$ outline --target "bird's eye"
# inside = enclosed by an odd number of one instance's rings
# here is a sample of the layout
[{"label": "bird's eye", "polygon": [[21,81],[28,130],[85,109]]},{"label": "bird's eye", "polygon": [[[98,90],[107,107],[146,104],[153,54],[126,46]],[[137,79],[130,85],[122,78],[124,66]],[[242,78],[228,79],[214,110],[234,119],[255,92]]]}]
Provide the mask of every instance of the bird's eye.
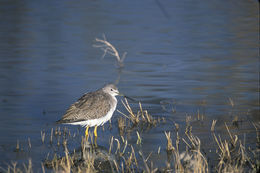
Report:
[{"label": "bird's eye", "polygon": [[113,91],[113,89],[110,90]]}]

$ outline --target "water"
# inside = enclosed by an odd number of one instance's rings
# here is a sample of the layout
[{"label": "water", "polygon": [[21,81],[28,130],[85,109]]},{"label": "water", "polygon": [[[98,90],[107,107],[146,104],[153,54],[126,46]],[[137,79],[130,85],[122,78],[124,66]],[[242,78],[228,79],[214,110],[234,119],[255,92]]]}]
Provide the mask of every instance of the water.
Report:
[{"label": "water", "polygon": [[[141,101],[143,105],[152,115],[166,118],[167,122],[149,130],[142,132],[142,149],[146,156],[161,145],[163,151],[166,142],[164,131],[174,131],[173,122],[178,123],[183,129],[185,125],[186,115],[195,115],[199,111],[205,114],[205,125],[194,124],[194,131],[205,144],[211,137],[209,131],[212,119],[216,119],[220,122],[231,122],[236,114],[242,122],[235,131],[246,138],[246,142],[253,145],[255,141],[254,128],[250,122],[259,122],[259,44],[258,6],[257,1],[164,1],[82,1],[74,2],[73,1],[0,1],[0,137],[0,166],[4,167],[12,161],[25,162],[31,157],[36,170],[40,170],[40,163],[46,156],[50,149],[45,145],[41,145],[41,130],[49,131],[56,126],[54,122],[60,118],[69,105],[84,93],[101,87],[106,83],[119,80],[118,86],[120,91]],[[102,51],[93,47],[94,38],[102,38],[102,33],[118,49],[120,54],[127,52],[124,69],[117,69],[115,57],[107,56],[102,60]],[[99,145],[107,147],[109,138],[118,135],[117,128],[113,128],[109,131],[99,132],[100,138]],[[32,144],[31,150],[17,153],[14,150],[18,139],[25,149],[29,137]],[[160,166],[165,163],[165,152],[160,156],[151,156],[152,160]],[[113,117],[112,125],[116,126],[116,120],[121,115],[116,112]],[[136,141],[136,135],[134,132],[129,140],[133,145]],[[131,103],[133,110],[138,108],[138,103]],[[118,110],[125,111],[122,104],[118,104]],[[229,103],[229,97],[234,101],[234,108]],[[223,124],[218,124],[217,128],[222,132]],[[77,131],[77,127],[68,126],[71,130]],[[171,112],[173,108],[177,113]]]}]

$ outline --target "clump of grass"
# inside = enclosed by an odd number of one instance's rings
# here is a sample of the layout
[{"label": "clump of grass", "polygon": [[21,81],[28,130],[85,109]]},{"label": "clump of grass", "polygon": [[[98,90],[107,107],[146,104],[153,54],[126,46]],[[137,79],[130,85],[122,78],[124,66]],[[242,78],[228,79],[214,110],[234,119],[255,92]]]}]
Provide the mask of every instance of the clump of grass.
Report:
[{"label": "clump of grass", "polygon": [[[139,110],[135,113],[130,106],[127,99],[125,98],[124,102],[122,99],[121,101],[125,109],[127,110],[128,114],[128,115],[118,110],[117,111],[128,119],[131,123],[128,123],[130,127],[127,128],[137,127],[135,126],[141,125],[143,128],[145,125],[149,127],[155,126],[162,121],[166,121],[165,120],[164,118],[157,118],[157,119],[153,117],[149,114],[147,110],[143,110],[143,108],[141,102],[139,102]],[[127,127],[125,126],[126,122],[123,122],[121,118],[120,123],[121,124],[117,124],[120,126],[119,129],[122,129],[122,127]]]},{"label": "clump of grass", "polygon": [[154,168],[153,162],[150,163],[150,167],[147,162],[152,153],[153,152],[150,153],[146,159],[145,158],[142,152],[140,151],[139,150],[139,155],[140,155],[143,161],[145,167],[145,171],[149,173],[154,173],[158,171],[158,168]]},{"label": "clump of grass", "polygon": [[80,150],[76,152],[76,151],[69,153],[67,146],[64,146],[64,154],[66,154],[62,157],[58,157],[55,153],[54,158],[50,160],[46,159],[44,162],[44,166],[50,169],[53,169],[55,173],[56,172],[85,172],[90,173],[99,171],[103,169],[105,164],[107,169],[113,169],[106,166],[110,162],[106,155],[103,155],[103,153],[96,150],[94,144],[93,145],[88,143],[86,139],[83,136],[82,140]]},{"label": "clump of grass", "polygon": [[191,171],[192,172],[196,172],[200,173],[209,172],[208,169],[208,163],[204,155],[201,151],[201,142],[199,138],[191,133],[186,134],[186,135],[188,139],[188,143],[184,138],[183,140],[186,144],[188,146],[188,150],[180,155],[180,157],[185,163],[185,168]]},{"label": "clump of grass", "polygon": [[169,152],[170,152],[175,150],[175,148],[172,143],[171,134],[170,132],[167,133],[166,131],[165,134],[167,140],[166,151]]},{"label": "clump of grass", "polygon": [[96,38],[95,40],[97,44],[92,45],[97,48],[100,48],[104,53],[102,57],[103,59],[107,53],[108,54],[109,54],[116,57],[118,65],[120,66],[118,67],[123,67],[124,65],[124,63],[123,63],[126,56],[127,52],[124,52],[122,56],[120,56],[116,48],[109,42],[107,40],[104,34],[103,35],[103,39],[100,39]]},{"label": "clump of grass", "polygon": [[33,173],[32,165],[32,161],[30,158],[28,161],[28,165],[24,164],[23,163],[23,168],[18,167],[17,162],[12,162],[9,166],[8,164],[8,168],[6,169],[1,168],[0,166],[0,169],[2,169],[2,171],[0,171],[1,172],[4,171],[2,172],[10,173]]},{"label": "clump of grass", "polygon": [[174,172],[190,172],[201,173],[208,172],[208,164],[206,159],[204,155],[202,154],[201,149],[201,144],[199,138],[195,136],[191,133],[186,133],[186,135],[188,139],[188,141],[186,141],[183,137],[182,139],[185,144],[186,144],[187,150],[183,152],[180,152],[179,148],[180,142],[180,137],[177,130],[176,138],[175,142],[176,140],[175,146],[173,146],[170,132],[165,132],[165,134],[167,141],[166,150],[168,153],[168,155],[173,155],[173,168],[170,167],[171,163],[169,163],[167,170],[171,169],[176,171]]},{"label": "clump of grass", "polygon": [[195,116],[187,115],[186,116],[186,123],[189,127],[191,123],[191,122],[195,122],[196,121],[200,122],[204,121],[205,117],[205,115],[203,113],[202,114],[198,108],[197,113]]},{"label": "clump of grass", "polygon": [[[116,172],[148,172],[153,173],[155,172],[159,169],[154,167],[152,162],[148,163],[148,161],[152,153],[152,152],[145,158],[141,150],[137,151],[136,152],[136,148],[132,145],[128,144],[127,140],[122,136],[121,135],[121,139],[118,139],[112,136],[110,142],[109,153],[116,156],[117,159],[113,161],[115,168]],[[137,145],[141,142],[141,138],[139,133],[137,132],[138,139],[137,140]],[[141,160],[136,158],[141,156]],[[115,151],[113,153],[112,150],[114,148]],[[116,147],[113,147],[113,145],[116,144]],[[141,166],[142,164],[144,168]]]},{"label": "clump of grass", "polygon": [[[248,153],[246,151],[245,147],[242,143],[241,140],[239,140],[237,135],[233,135],[230,131],[229,128],[225,122],[225,126],[230,138],[230,141],[226,140],[222,141],[221,136],[216,136],[214,132],[213,135],[218,147],[217,153],[219,158],[219,162],[217,167],[217,171],[220,172],[246,172],[249,170],[247,169],[259,170],[259,163],[256,162],[258,161],[259,162],[259,158],[254,161],[250,158]],[[259,155],[259,150],[258,153]]]}]

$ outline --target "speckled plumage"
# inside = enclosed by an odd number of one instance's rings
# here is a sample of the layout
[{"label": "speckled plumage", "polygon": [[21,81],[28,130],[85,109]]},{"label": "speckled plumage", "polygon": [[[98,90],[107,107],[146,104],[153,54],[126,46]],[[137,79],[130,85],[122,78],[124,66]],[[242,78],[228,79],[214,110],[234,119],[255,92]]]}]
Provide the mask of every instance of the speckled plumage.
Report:
[{"label": "speckled plumage", "polygon": [[69,107],[66,112],[60,120],[56,122],[59,123],[70,124],[74,125],[89,126],[89,127],[102,125],[110,119],[115,109],[117,104],[117,99],[114,97],[119,94],[119,93],[115,85],[111,84],[109,84],[104,87],[94,92],[90,92],[85,94]]}]

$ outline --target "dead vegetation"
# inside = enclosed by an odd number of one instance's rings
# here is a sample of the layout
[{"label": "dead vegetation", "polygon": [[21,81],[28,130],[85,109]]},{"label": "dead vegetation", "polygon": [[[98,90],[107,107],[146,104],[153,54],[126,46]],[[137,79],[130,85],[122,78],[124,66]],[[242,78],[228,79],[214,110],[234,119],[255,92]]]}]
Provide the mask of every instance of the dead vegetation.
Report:
[{"label": "dead vegetation", "polygon": [[124,63],[123,63],[125,59],[127,52],[124,52],[122,56],[120,56],[120,55],[115,47],[109,42],[107,40],[104,34],[103,35],[103,39],[99,39],[97,38],[95,39],[96,43],[96,44],[93,45],[94,47],[99,48],[104,52],[102,58],[104,58],[106,54],[109,54],[115,57],[116,57],[117,63],[119,67],[123,67],[124,65]]},{"label": "dead vegetation", "polygon": [[[247,172],[250,170],[254,172],[255,170],[256,172],[260,170],[260,161],[259,163],[260,156],[260,152],[259,147],[250,154],[249,153],[250,149],[246,150],[245,144],[239,139],[237,135],[233,135],[230,131],[229,128],[225,122],[225,126],[230,138],[229,140],[222,140],[220,135],[216,136],[215,132],[214,134],[213,132],[213,136],[217,144],[218,148],[216,152],[218,154],[219,162],[217,166],[217,172]],[[260,133],[259,132],[256,128],[256,133]]]},{"label": "dead vegetation", "polygon": [[[226,123],[225,124],[226,129],[230,139],[222,140],[221,135],[216,135],[214,127],[217,121],[213,120],[211,130],[213,138],[216,143],[217,164],[210,170],[208,165],[210,164],[206,156],[201,150],[201,142],[198,137],[193,135],[192,131],[186,131],[185,134],[187,139],[180,137],[178,131],[179,126],[175,124],[176,128],[176,134],[175,145],[173,144],[171,136],[171,132],[164,132],[167,140],[166,149],[168,155],[173,156],[173,161],[168,162],[167,170],[175,172],[193,172],[198,173],[211,172],[226,173],[259,172],[260,168],[260,148],[258,143],[257,148],[253,150],[250,148],[246,149],[245,142],[244,143],[239,139],[237,135],[233,135],[230,130]],[[259,129],[260,125],[258,122],[258,125],[254,124],[256,131],[257,140],[259,143]],[[187,150],[180,152],[180,148],[181,142],[185,144]],[[186,129],[189,125],[187,123]]]},{"label": "dead vegetation", "polygon": [[165,118],[159,118],[161,117],[156,118],[150,115],[147,110],[144,110],[142,106],[141,102],[139,102],[139,111],[138,109],[135,113],[132,109],[129,104],[127,99],[125,97],[125,101],[121,100],[122,103],[127,112],[128,113],[124,113],[118,110],[117,110],[120,114],[124,116],[125,118],[120,117],[118,120],[118,128],[121,136],[125,131],[131,131],[136,127],[138,127],[142,129],[146,128],[148,129],[157,125],[161,122],[165,122]]},{"label": "dead vegetation", "polygon": [[201,143],[199,138],[195,136],[191,133],[186,133],[186,138],[187,136],[188,140],[187,142],[183,137],[181,142],[185,143],[186,147],[186,151],[180,151],[180,145],[181,139],[178,133],[178,131],[176,135],[175,146],[173,145],[170,132],[165,132],[166,140],[167,138],[167,143],[166,150],[169,156],[173,156],[173,160],[168,162],[167,170],[170,170],[176,172],[187,172],[202,173],[209,172],[208,164],[206,159],[204,155],[201,151]]},{"label": "dead vegetation", "polygon": [[[216,124],[220,125],[220,121],[213,120],[208,130],[212,135],[208,137],[216,144],[213,152],[215,159],[214,163],[203,150],[203,146],[208,145],[202,143],[200,138],[194,134],[192,126],[195,126],[191,122],[194,118],[190,116],[186,116],[186,126],[184,127],[176,123],[171,131],[164,132],[166,139],[166,143],[158,148],[156,152],[152,151],[146,157],[142,151],[143,140],[140,131],[143,126],[148,127],[154,127],[163,120],[152,117],[147,110],[144,110],[140,102],[138,110],[133,110],[126,99],[123,104],[128,113],[121,113],[125,116],[118,119],[118,127],[119,135],[109,137],[108,148],[97,146],[91,133],[88,142],[83,136],[78,149],[73,149],[69,151],[69,145],[81,133],[73,134],[66,128],[59,128],[51,129],[49,133],[43,130],[39,136],[40,143],[43,145],[49,145],[50,149],[54,149],[52,156],[48,156],[42,163],[41,171],[66,172],[146,172],[152,173],[157,172],[185,172],[189,173],[193,172],[198,173],[216,172],[221,173],[259,172],[260,168],[260,123],[253,123],[256,134],[256,147],[246,147],[246,141],[242,141],[239,136],[233,133],[227,123],[223,123],[228,136],[224,139],[215,128]],[[34,172],[32,161],[29,159],[28,163],[21,165],[14,162],[8,165],[6,169],[0,168],[2,172],[15,173],[25,172],[30,173]],[[162,154],[167,152],[167,157],[165,158],[166,165],[160,168],[149,159],[153,156]],[[17,141],[16,147],[14,147],[16,152],[25,151],[24,147],[27,146],[31,149],[33,149],[30,138],[27,145],[21,145],[21,141]],[[130,135],[135,135],[136,141],[130,143],[126,138],[125,131],[136,131]],[[199,113],[195,115],[197,121],[203,121]],[[232,122],[228,123],[232,126]]]}]

